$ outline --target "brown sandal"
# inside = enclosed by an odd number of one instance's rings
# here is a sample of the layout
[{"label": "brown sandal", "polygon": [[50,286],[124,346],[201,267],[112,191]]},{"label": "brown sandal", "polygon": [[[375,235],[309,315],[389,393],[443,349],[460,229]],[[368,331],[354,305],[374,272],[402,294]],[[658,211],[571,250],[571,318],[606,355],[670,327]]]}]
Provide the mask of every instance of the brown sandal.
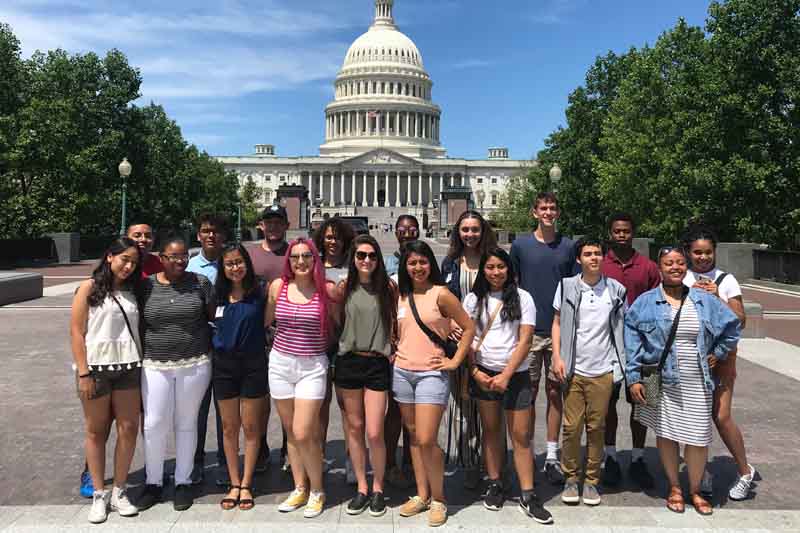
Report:
[{"label": "brown sandal", "polygon": [[681,488],[673,486],[670,490],[666,506],[670,511],[681,514],[685,512],[685,501],[682,492]]},{"label": "brown sandal", "polygon": [[[254,506],[253,492],[251,487],[246,486],[240,486],[240,492],[239,509],[243,511],[251,510]],[[241,497],[241,492],[246,491],[250,493],[250,498]]]},{"label": "brown sandal", "polygon": [[220,505],[223,510],[233,510],[238,504],[239,506],[241,489],[239,486],[230,486],[228,494],[235,490],[239,490],[239,495],[235,498],[227,497],[227,496],[220,501]]},{"label": "brown sandal", "polygon": [[713,512],[713,508],[712,504],[705,499],[699,494],[695,493],[690,495],[691,502],[694,508],[697,513],[703,516],[710,516]]}]

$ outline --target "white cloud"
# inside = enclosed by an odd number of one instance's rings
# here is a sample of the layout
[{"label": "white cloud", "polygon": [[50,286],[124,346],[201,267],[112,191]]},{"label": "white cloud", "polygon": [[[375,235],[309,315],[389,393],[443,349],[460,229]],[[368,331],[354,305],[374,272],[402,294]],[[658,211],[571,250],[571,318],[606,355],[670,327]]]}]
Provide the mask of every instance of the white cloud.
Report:
[{"label": "white cloud", "polygon": [[479,59],[464,59],[466,60],[457,61],[449,65],[451,69],[457,70],[466,69],[476,69],[488,67],[494,64],[492,62],[487,60]]},{"label": "white cloud", "polygon": [[569,22],[571,16],[585,0],[544,0],[539,6],[529,17],[534,23],[546,25],[556,25]]}]

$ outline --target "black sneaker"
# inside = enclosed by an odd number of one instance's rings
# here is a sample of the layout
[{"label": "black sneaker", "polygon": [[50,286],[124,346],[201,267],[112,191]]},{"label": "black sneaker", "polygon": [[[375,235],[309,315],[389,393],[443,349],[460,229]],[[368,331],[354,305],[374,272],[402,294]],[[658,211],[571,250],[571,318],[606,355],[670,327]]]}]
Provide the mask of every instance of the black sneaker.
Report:
[{"label": "black sneaker", "polygon": [[184,511],[189,509],[193,503],[193,492],[192,485],[180,484],[175,486],[174,505],[174,509],[177,511]]},{"label": "black sneaker", "polygon": [[483,504],[486,509],[494,511],[501,511],[504,501],[503,488],[500,482],[496,480],[491,480],[484,495]]},{"label": "black sneaker", "polygon": [[143,511],[162,501],[163,491],[161,486],[150,484],[148,484],[136,502],[136,506],[139,511]]},{"label": "black sneaker", "polygon": [[386,509],[385,498],[382,492],[375,492],[372,496],[370,501],[369,508],[369,514],[374,517],[378,517],[383,515],[386,513]]},{"label": "black sneaker", "polygon": [[195,463],[190,476],[191,484],[194,485],[202,484],[204,480],[204,463]]},{"label": "black sneaker", "polygon": [[270,449],[262,444],[260,448],[255,468],[255,473],[260,474],[265,472],[269,469],[270,463]]},{"label": "black sneaker", "polygon": [[547,478],[550,483],[554,485],[564,485],[565,479],[559,461],[549,460],[545,464],[544,470]]},{"label": "black sneaker", "polygon": [[217,467],[215,478],[215,484],[220,487],[228,487],[231,483],[228,470],[227,465],[223,463],[222,465]]},{"label": "black sneaker", "polygon": [[619,484],[622,475],[620,465],[613,457],[610,456],[605,459],[605,466],[603,471],[602,480],[603,484],[609,486],[616,486]]},{"label": "black sneaker", "polygon": [[370,505],[370,500],[367,494],[362,493],[358,492],[354,498],[350,500],[346,508],[347,514],[352,515],[357,515],[363,513]]},{"label": "black sneaker", "polygon": [[629,471],[630,477],[643,489],[649,489],[654,487],[654,480],[652,476],[649,472],[645,462],[644,462],[643,458],[639,458],[639,459],[631,463]]},{"label": "black sneaker", "polygon": [[545,509],[536,495],[532,493],[528,498],[520,497],[519,506],[520,511],[527,516],[542,524],[548,524],[553,523],[553,519],[551,513]]}]

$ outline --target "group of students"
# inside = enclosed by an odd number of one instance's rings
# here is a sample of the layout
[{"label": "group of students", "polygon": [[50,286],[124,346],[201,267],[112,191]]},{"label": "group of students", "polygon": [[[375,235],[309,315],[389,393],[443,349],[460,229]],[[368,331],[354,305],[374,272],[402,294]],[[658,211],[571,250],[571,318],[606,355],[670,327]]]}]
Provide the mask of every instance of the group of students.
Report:
[{"label": "group of students", "polygon": [[[541,193],[530,210],[537,229],[516,239],[509,253],[497,245],[492,228],[480,214],[470,210],[459,216],[441,269],[414,216],[402,215],[394,226],[400,250],[384,257],[378,242],[369,235],[354,236],[351,227],[337,218],[327,219],[311,239],[286,240],[288,221],[283,206],[267,207],[259,224],[265,238],[258,246],[225,245],[225,221],[206,215],[197,223],[201,252],[190,260],[186,243],[177,237],[164,240],[158,257],[149,253],[153,231],[145,224],[130,226],[128,237],[116,240],[75,295],[71,326],[73,355],[86,422],[86,457],[93,498],[88,520],[102,523],[111,509],[129,517],[161,501],[168,431],[175,432],[175,510],[189,509],[193,500],[191,485],[201,472],[206,420],[213,390],[228,488],[220,507],[247,510],[254,506],[253,476],[269,455],[265,437],[271,397],[281,421],[294,489],[278,508],[282,513],[302,509],[304,517],[317,517],[324,508],[323,464],[330,405],[334,392],[342,412],[349,475],[357,489],[345,512],[381,516],[386,512],[385,481],[415,483],[417,493],[399,508],[400,517],[427,513],[429,526],[447,522],[443,468],[452,451],[465,472],[464,486],[475,489],[486,473],[485,508],[499,511],[507,495],[506,430],[520,489],[519,509],[540,524],[554,521],[535,493],[532,441],[536,398],[542,374],[546,384],[547,452],[543,470],[550,483],[563,484],[564,503],[600,504],[599,484],[618,485],[622,475],[616,452],[617,403],[622,387],[633,406],[631,420],[633,446],[630,476],[645,489],[654,483],[642,456],[647,428],[653,429],[669,485],[668,508],[679,513],[686,507],[678,478],[679,444],[684,444],[691,504],[701,515],[713,512],[703,494],[712,489],[705,467],[713,420],[737,463],[740,476],[728,495],[735,500],[748,497],[756,471],[748,464],[741,432],[731,417],[736,347],[744,317],[741,291],[733,276],[715,269],[713,233],[695,228],[681,245],[660,250],[657,264],[633,250],[634,221],[622,213],[609,219],[609,251],[599,239],[583,238],[576,243],[556,232],[559,206],[553,193]],[[147,485],[134,505],[127,496],[126,481],[142,416]],[[113,419],[117,427],[113,487],[105,491],[105,446]],[[396,453],[402,426],[404,438],[404,469],[397,464]],[[439,431],[446,414],[447,454],[439,445]],[[581,473],[581,433],[587,432],[586,465]],[[239,431],[244,431],[243,469],[239,464]]]}]

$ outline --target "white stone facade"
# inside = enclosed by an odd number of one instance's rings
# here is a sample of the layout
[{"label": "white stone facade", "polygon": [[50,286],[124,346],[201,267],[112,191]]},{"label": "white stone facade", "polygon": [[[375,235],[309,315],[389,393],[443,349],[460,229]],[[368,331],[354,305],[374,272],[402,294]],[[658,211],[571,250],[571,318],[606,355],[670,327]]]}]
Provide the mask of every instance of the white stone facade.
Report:
[{"label": "white stone facade", "polygon": [[484,160],[470,160],[448,157],[440,142],[441,108],[432,101],[432,80],[424,68],[422,57],[414,42],[396,28],[392,13],[394,0],[375,0],[375,20],[367,32],[356,39],[348,50],[342,67],[334,83],[334,100],[325,107],[324,142],[320,147],[320,155],[309,157],[277,157],[273,145],[256,145],[256,154],[248,156],[218,156],[227,169],[236,171],[243,184],[249,176],[265,191],[264,204],[271,204],[280,185],[301,184],[308,188],[310,201],[318,212],[330,214],[367,214],[372,222],[388,222],[401,213],[419,213],[437,207],[440,191],[449,186],[467,186],[472,189],[475,206],[487,210],[496,208],[508,178],[523,173],[533,160],[508,160],[508,150],[502,147],[489,149],[489,157]]}]

